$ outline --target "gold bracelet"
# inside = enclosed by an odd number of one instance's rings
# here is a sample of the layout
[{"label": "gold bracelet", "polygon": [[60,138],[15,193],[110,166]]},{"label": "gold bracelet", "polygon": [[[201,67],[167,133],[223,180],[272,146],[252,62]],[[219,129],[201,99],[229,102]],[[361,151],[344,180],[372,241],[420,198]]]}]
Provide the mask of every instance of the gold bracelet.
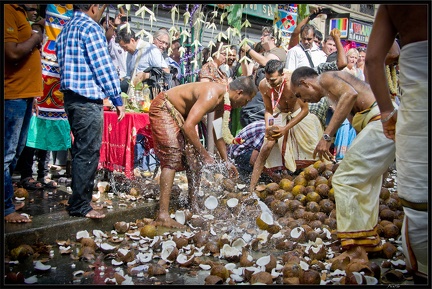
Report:
[{"label": "gold bracelet", "polygon": [[385,118],[383,118],[385,119],[381,118],[381,122],[384,123],[390,120],[395,113],[396,113],[398,109],[396,106],[393,111]]}]

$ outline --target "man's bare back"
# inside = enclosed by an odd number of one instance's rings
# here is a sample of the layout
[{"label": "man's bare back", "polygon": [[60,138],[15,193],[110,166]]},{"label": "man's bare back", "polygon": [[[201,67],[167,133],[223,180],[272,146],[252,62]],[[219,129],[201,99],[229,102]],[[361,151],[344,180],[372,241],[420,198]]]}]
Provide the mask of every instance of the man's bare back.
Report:
[{"label": "man's bare back", "polygon": [[322,87],[331,101],[338,103],[340,99],[343,95],[351,90],[355,91],[357,95],[355,102],[351,110],[351,114],[353,115],[358,112],[362,111],[368,108],[375,102],[375,98],[370,88],[369,84],[348,73],[341,71],[335,72],[326,72],[319,76],[319,82]]}]

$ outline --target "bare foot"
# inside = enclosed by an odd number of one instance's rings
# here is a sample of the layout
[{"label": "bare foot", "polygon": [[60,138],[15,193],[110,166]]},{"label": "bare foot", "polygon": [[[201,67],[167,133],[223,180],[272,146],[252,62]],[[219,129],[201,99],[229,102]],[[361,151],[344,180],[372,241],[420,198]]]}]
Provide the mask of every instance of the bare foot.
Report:
[{"label": "bare foot", "polygon": [[106,217],[104,216],[106,215],[95,210],[92,210],[86,214],[85,217],[93,219],[98,219]]},{"label": "bare foot", "polygon": [[16,212],[14,212],[4,217],[6,222],[11,223],[25,223],[32,222],[32,220],[26,216],[20,214]]},{"label": "bare foot", "polygon": [[179,228],[183,229],[187,227],[186,226],[179,223],[171,218],[157,218],[156,220],[151,223],[155,226],[159,226],[173,228]]},{"label": "bare foot", "polygon": [[103,209],[103,204],[95,203],[91,202],[90,204],[93,209],[95,210],[99,210]]},{"label": "bare foot", "polygon": [[25,203],[23,202],[18,202],[20,203],[16,203],[15,206],[15,211],[17,211],[21,209],[25,206]]}]

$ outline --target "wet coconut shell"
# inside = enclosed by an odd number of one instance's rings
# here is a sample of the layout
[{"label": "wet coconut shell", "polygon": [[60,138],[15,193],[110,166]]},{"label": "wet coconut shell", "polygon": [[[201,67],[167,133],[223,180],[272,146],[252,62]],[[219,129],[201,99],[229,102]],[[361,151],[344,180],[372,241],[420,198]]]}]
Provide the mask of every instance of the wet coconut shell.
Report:
[{"label": "wet coconut shell", "polygon": [[18,188],[14,190],[14,196],[20,198],[27,198],[29,195],[28,191],[24,188]]},{"label": "wet coconut shell", "polygon": [[205,283],[205,285],[219,285],[224,283],[224,281],[221,277],[214,275],[209,275],[204,279]]},{"label": "wet coconut shell", "polygon": [[[324,183],[320,183],[316,185],[315,190],[321,197],[322,198],[328,198],[328,194],[330,189],[328,185],[329,184]],[[326,182],[327,182],[327,179],[324,178]]]},{"label": "wet coconut shell", "polygon": [[150,264],[148,270],[148,274],[151,276],[161,275],[165,275],[166,273],[166,269],[162,266],[159,264]]},{"label": "wet coconut shell", "polygon": [[380,193],[379,198],[380,196],[380,199],[384,200],[384,201],[388,199],[390,196],[390,192],[388,188],[382,187]]},{"label": "wet coconut shell", "polygon": [[379,282],[381,275],[381,268],[377,263],[373,262],[369,262],[369,264],[368,264],[370,268],[373,273],[373,277],[375,277]]},{"label": "wet coconut shell", "polygon": [[97,245],[95,241],[91,238],[82,238],[80,242],[81,244],[81,246],[85,246],[92,247],[94,249],[98,248],[97,247]]},{"label": "wet coconut shell", "polygon": [[247,249],[243,247],[242,250],[242,254],[241,254],[239,262],[241,267],[248,267],[253,265],[254,263],[254,262],[249,260],[248,257],[249,254],[248,253]]},{"label": "wet coconut shell", "polygon": [[122,234],[126,233],[129,229],[129,223],[122,221],[118,222],[117,221],[114,225],[115,230],[119,233]]},{"label": "wet coconut shell", "polygon": [[315,213],[320,211],[320,206],[317,202],[313,201],[309,201],[306,205],[306,210],[310,212]]},{"label": "wet coconut shell", "polygon": [[11,250],[10,254],[12,260],[17,260],[22,261],[26,259],[28,257],[34,254],[34,251],[32,247],[28,245],[21,245]]},{"label": "wet coconut shell", "polygon": [[235,191],[236,185],[236,184],[233,180],[226,178],[222,181],[222,188],[227,191],[231,192]]},{"label": "wet coconut shell", "polygon": [[334,202],[329,199],[324,199],[319,202],[320,210],[325,213],[328,214],[335,209],[335,205]]},{"label": "wet coconut shell", "polygon": [[[282,273],[284,278],[288,278],[295,277],[299,278],[302,277],[303,273],[303,270],[300,265],[299,262],[295,262],[293,257],[292,255],[290,259],[293,260],[286,263],[282,269]],[[296,256],[294,256],[298,258],[300,257]]]},{"label": "wet coconut shell", "polygon": [[385,238],[395,238],[399,236],[400,232],[399,228],[394,224],[392,223],[389,224],[383,227],[383,233]]},{"label": "wet coconut shell", "polygon": [[315,270],[305,270],[300,278],[300,284],[320,284],[321,281],[321,277],[319,272]]},{"label": "wet coconut shell", "polygon": [[308,181],[313,180],[314,180],[318,177],[319,173],[317,169],[312,165],[307,167],[303,170],[304,176]]},{"label": "wet coconut shell", "polygon": [[397,252],[397,248],[392,243],[388,242],[387,242],[385,243],[384,243],[382,251],[383,256],[388,259],[391,259],[396,252]]},{"label": "wet coconut shell", "polygon": [[389,209],[384,209],[379,212],[379,216],[381,220],[387,220],[392,222],[394,218],[395,215],[393,211]]},{"label": "wet coconut shell", "polygon": [[252,275],[250,281],[251,284],[260,283],[266,284],[269,285],[273,283],[273,279],[270,273],[266,272],[259,272]]},{"label": "wet coconut shell", "polygon": [[228,278],[230,273],[229,272],[227,268],[223,265],[221,264],[217,264],[213,266],[210,272],[211,275],[219,276],[224,282]]}]

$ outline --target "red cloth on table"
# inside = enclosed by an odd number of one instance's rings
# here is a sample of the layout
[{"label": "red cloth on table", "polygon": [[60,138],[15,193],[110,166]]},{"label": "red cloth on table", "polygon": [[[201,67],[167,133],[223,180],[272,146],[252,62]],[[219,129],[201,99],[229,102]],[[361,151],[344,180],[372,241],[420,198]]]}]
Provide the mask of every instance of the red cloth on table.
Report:
[{"label": "red cloth on table", "polygon": [[133,176],[134,160],[134,149],[136,142],[136,136],[138,131],[146,126],[150,125],[149,117],[147,113],[126,113],[124,118],[118,123],[116,112],[108,111],[104,111],[104,125],[101,149],[100,154],[99,166],[107,169],[111,171],[115,170],[124,172],[129,179]]}]

